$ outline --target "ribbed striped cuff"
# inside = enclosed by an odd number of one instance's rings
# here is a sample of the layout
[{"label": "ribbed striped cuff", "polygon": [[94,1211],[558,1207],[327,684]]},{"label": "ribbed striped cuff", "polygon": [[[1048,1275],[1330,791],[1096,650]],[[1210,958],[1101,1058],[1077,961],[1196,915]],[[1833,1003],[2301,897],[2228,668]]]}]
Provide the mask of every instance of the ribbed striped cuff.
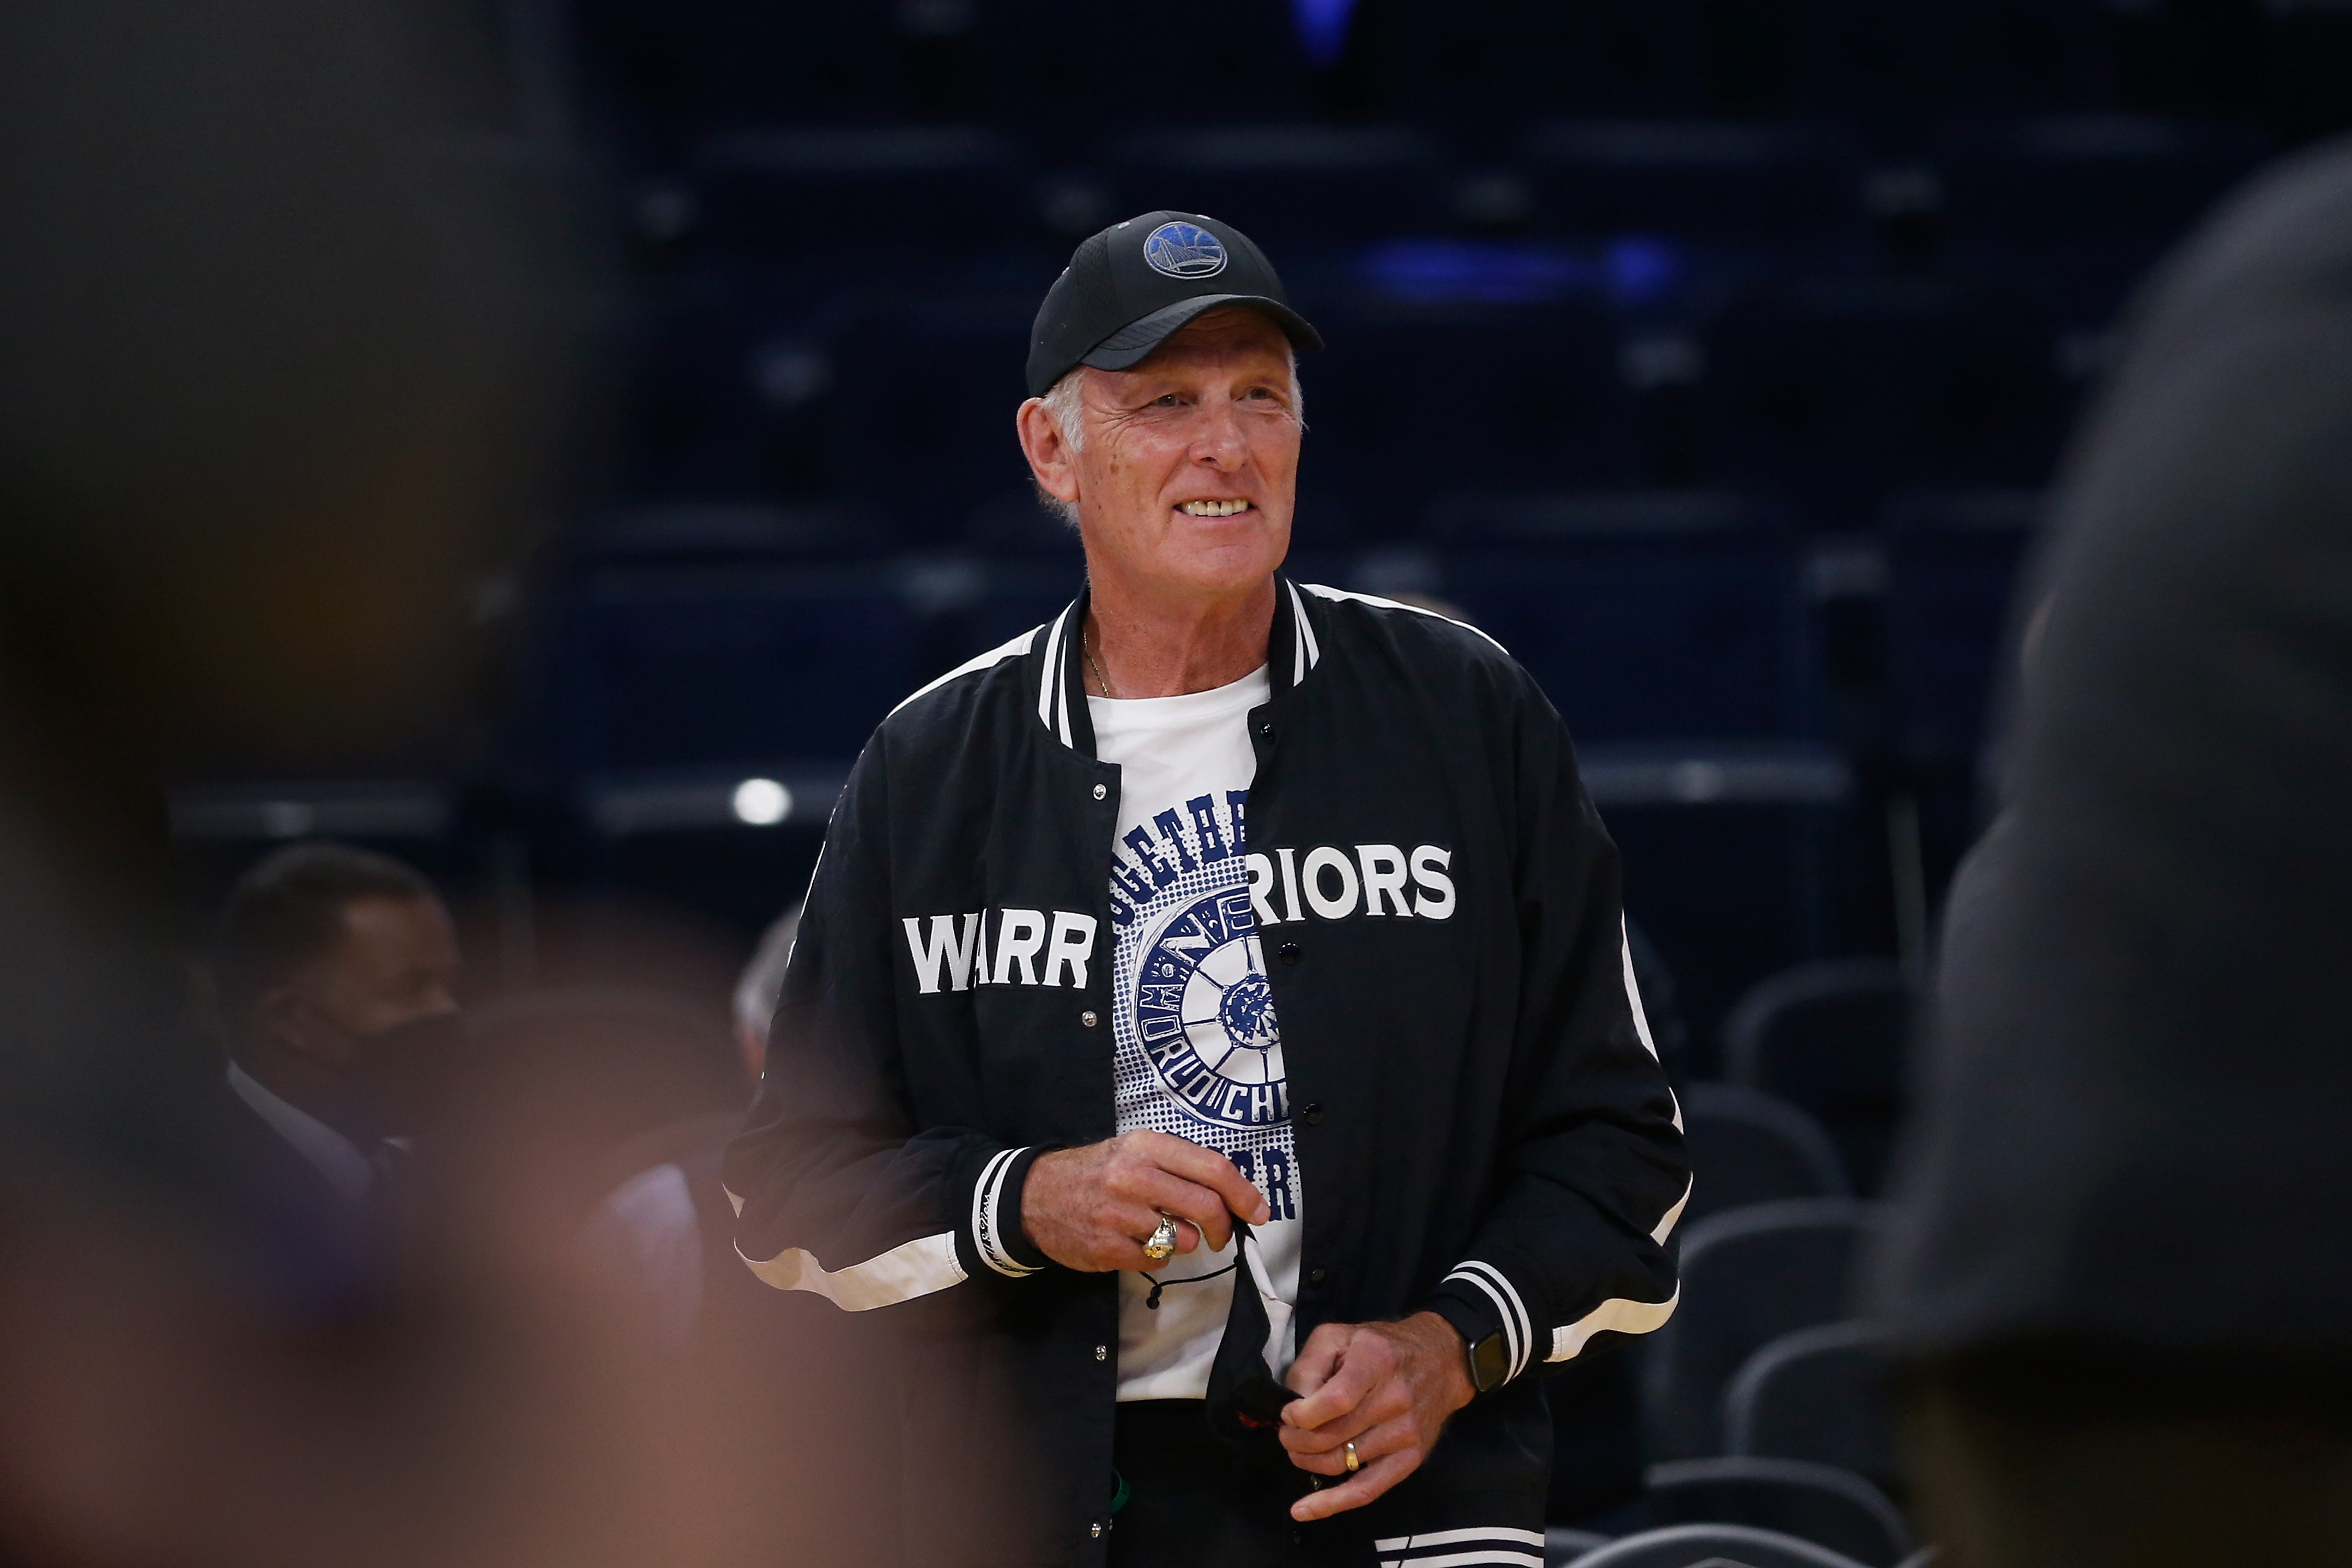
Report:
[{"label": "ribbed striped cuff", "polygon": [[1464,1261],[1445,1278],[1429,1301],[1429,1309],[1445,1318],[1463,1335],[1466,1344],[1474,1344],[1499,1329],[1510,1359],[1507,1382],[1518,1376],[1534,1359],[1535,1337],[1531,1321],[1520,1296],[1503,1271],[1488,1263],[1474,1259]]},{"label": "ribbed striped cuff", "polygon": [[1029,1169],[1038,1156],[1049,1150],[1044,1145],[1001,1151],[989,1159],[973,1188],[971,1224],[973,1250],[986,1266],[1003,1277],[1019,1279],[1045,1268],[1049,1260],[1025,1236],[1021,1220],[1021,1195]]}]

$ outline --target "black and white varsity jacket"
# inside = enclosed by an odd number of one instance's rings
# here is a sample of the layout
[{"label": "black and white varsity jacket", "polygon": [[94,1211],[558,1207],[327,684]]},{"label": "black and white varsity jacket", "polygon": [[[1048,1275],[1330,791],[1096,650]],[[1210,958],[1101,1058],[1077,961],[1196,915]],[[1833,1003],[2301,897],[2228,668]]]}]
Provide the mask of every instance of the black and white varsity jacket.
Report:
[{"label": "black and white varsity jacket", "polygon": [[[1566,725],[1527,673],[1483,634],[1412,607],[1278,578],[1268,701],[1248,717],[1257,763],[1243,833],[1249,897],[1280,1027],[1306,1215],[1297,1330],[1441,1310],[1472,1341],[1499,1328],[1510,1351],[1510,1379],[1456,1415],[1422,1469],[1364,1512],[1385,1560],[1538,1563],[1551,1433],[1538,1374],[1667,1320],[1677,1298],[1675,1229],[1690,1186],[1677,1110],[1648,1037],[1624,940],[1617,853],[1580,784]],[[1097,1142],[1115,1132],[1110,970],[1114,922],[1133,915],[1111,881],[1121,770],[1096,759],[1079,667],[1083,595],[1056,619],[947,674],[899,705],[869,741],[834,813],[788,973],[761,1093],[724,1168],[739,1212],[738,1249],[761,1280],[898,1321],[907,1400],[905,1504],[916,1551],[933,1562],[1100,1564],[1113,1522],[1112,1431],[1118,1332],[1117,1278],[1053,1266],[1024,1239],[1018,1205],[1028,1164],[1045,1149]]]}]

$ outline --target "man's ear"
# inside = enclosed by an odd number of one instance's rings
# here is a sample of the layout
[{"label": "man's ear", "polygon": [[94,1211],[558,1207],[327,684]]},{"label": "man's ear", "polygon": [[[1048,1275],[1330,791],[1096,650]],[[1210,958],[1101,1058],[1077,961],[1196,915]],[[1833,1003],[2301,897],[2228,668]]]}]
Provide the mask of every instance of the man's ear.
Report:
[{"label": "man's ear", "polygon": [[1076,503],[1080,491],[1076,456],[1063,437],[1058,425],[1041,399],[1032,397],[1020,405],[1017,415],[1017,434],[1037,485],[1049,495],[1066,503]]}]

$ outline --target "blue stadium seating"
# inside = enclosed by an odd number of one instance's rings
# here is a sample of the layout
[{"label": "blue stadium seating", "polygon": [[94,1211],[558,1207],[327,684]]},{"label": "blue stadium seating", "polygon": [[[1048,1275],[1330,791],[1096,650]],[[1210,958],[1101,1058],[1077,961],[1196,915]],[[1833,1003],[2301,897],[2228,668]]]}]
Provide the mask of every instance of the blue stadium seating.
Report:
[{"label": "blue stadium seating", "polygon": [[1614,739],[1777,737],[1800,731],[1798,612],[1787,545],[1769,515],[1720,494],[1634,494],[1592,497],[1460,498],[1439,508],[1440,525],[1453,540],[1445,556],[1444,591],[1536,675],[1582,742]]},{"label": "blue stadium seating", "polygon": [[891,514],[902,540],[934,542],[956,539],[981,502],[1026,484],[1028,470],[1015,436],[1015,413],[1025,395],[1024,367],[1035,301],[1026,297],[952,297],[933,300],[913,300],[880,307],[846,336],[839,351],[838,389],[830,407],[829,442],[842,494]]},{"label": "blue stadium seating", "polygon": [[1853,1558],[1781,1532],[1727,1523],[1696,1523],[1670,1526],[1623,1538],[1570,1562],[1575,1568],[1865,1568]]},{"label": "blue stadium seating", "polygon": [[1682,1233],[1682,1297],[1675,1317],[1650,1337],[1643,1370],[1644,1429],[1649,1453],[1661,1459],[1708,1457],[1722,1451],[1721,1396],[1731,1379],[1754,1352],[1787,1331],[1843,1319],[1848,1272],[1864,1231],[1883,1222],[1880,1205],[1827,1197],[1761,1204],[1713,1215]]},{"label": "blue stadium seating", "polygon": [[559,715],[567,763],[590,773],[711,763],[853,757],[888,708],[926,678],[914,611],[890,574],[862,566],[700,564],[596,568],[576,584],[565,607],[561,658],[564,693]]},{"label": "blue stadium seating", "polygon": [[1802,1108],[1765,1091],[1734,1084],[1697,1083],[1682,1089],[1679,1097],[1695,1181],[1684,1218],[1686,1224],[1746,1205],[1795,1198],[1851,1196],[1851,1184],[1837,1151],[1819,1125]]},{"label": "blue stadium seating", "polygon": [[1841,521],[1865,522],[1886,489],[1905,483],[2032,484],[2046,474],[2063,432],[2068,395],[2055,367],[2052,330],[2031,301],[2018,295],[1962,289],[1940,279],[1825,279],[1792,290],[1762,290],[1737,303],[1706,331],[1706,430],[1712,472],[1720,479],[1811,498]]},{"label": "blue stadium seating", "polygon": [[1861,217],[1856,191],[1859,171],[1853,148],[1836,134],[1815,128],[1709,121],[1559,121],[1533,132],[1526,147],[1527,166],[1537,195],[1537,222],[1555,231],[1581,234],[1645,233],[1688,237],[1741,237],[1803,236],[1816,239],[1852,230]]},{"label": "blue stadium seating", "polygon": [[1725,1392],[1723,1422],[1728,1453],[1835,1467],[1890,1487],[1901,1485],[1901,1473],[1875,1326],[1857,1320],[1796,1331],[1757,1350]]},{"label": "blue stadium seating", "polygon": [[1909,1535],[1898,1510],[1884,1492],[1860,1474],[1825,1465],[1782,1458],[1757,1458],[1745,1456],[1668,1461],[1647,1469],[1638,1516],[1647,1528],[1705,1522],[1738,1524],[1787,1534],[1840,1552],[1874,1568],[1894,1568],[1909,1552]]},{"label": "blue stadium seating", "polygon": [[1437,147],[1418,134],[1401,128],[1213,123],[1134,136],[1118,144],[1112,158],[1121,215],[1165,208],[1200,212],[1234,224],[1265,245],[1333,242],[1423,233],[1446,226],[1446,188]]},{"label": "blue stadium seating", "polygon": [[1302,459],[1302,485],[1346,496],[1353,504],[1360,531],[1375,539],[1419,530],[1422,501],[1451,492],[1549,492],[1642,483],[1636,405],[1618,374],[1616,331],[1604,315],[1585,301],[1565,300],[1547,305],[1400,305],[1319,322],[1333,346],[1301,364],[1309,430]]},{"label": "blue stadium seating", "polygon": [[1725,1074],[1731,1081],[1775,1093],[1801,1106],[1820,1121],[1836,1145],[1857,1190],[1866,1194],[1878,1191],[1902,1108],[1912,1003],[1911,988],[1894,962],[1867,957],[1804,963],[1758,984],[1731,1009],[1724,1023]]},{"label": "blue stadium seating", "polygon": [[1034,203],[1013,145],[996,132],[970,127],[901,125],[856,128],[743,129],[715,137],[697,148],[692,171],[708,244],[789,259],[814,248],[867,254],[898,247],[938,262],[1032,240],[1039,227]]},{"label": "blue stadium seating", "polygon": [[1909,744],[1914,752],[1963,768],[1971,767],[1985,738],[1992,697],[2008,678],[2006,656],[2018,634],[2013,599],[2021,571],[2046,513],[2044,497],[2032,489],[1919,493],[1900,498],[1889,508],[1885,531],[1891,545],[1887,607],[1889,674]]},{"label": "blue stadium seating", "polygon": [[2263,137],[2253,132],[2219,124],[2116,114],[2079,114],[1958,125],[1945,134],[1939,154],[1949,185],[1948,219],[1958,235],[2030,243],[2105,236],[2175,235],[2253,166],[2267,150]]}]

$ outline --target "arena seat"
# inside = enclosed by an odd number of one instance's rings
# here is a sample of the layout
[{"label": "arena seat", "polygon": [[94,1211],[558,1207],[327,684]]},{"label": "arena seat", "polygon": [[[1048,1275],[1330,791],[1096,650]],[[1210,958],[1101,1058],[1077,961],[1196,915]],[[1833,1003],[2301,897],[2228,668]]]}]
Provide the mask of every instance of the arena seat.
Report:
[{"label": "arena seat", "polygon": [[1958,238],[2037,243],[2095,236],[2176,235],[2256,164],[2269,149],[2261,134],[2226,124],[2117,114],[2080,114],[1957,125],[1944,136],[1937,155],[1948,185],[1948,220]]},{"label": "arena seat", "polygon": [[1112,156],[1118,209],[1125,214],[1164,208],[1202,213],[1235,225],[1263,244],[1344,241],[1421,233],[1445,226],[1447,188],[1436,146],[1415,132],[1400,127],[1218,123],[1208,127],[1144,132],[1120,143]]},{"label": "arena seat", "polygon": [[902,125],[857,128],[746,129],[715,137],[696,149],[692,171],[703,230],[711,245],[788,259],[811,248],[867,253],[902,247],[961,255],[1035,238],[1037,226],[1033,202],[1012,143],[992,132],[970,127]]},{"label": "arena seat", "polygon": [[1679,1098],[1695,1181],[1684,1224],[1690,1224],[1725,1210],[1783,1199],[1851,1196],[1850,1182],[1832,1143],[1811,1116],[1794,1104],[1764,1091],[1733,1084],[1696,1083],[1680,1091]]},{"label": "arena seat", "polygon": [[1572,1568],[1867,1568],[1852,1558],[1790,1535],[1736,1524],[1698,1523],[1675,1525],[1625,1537],[1571,1561]]},{"label": "arena seat", "polygon": [[886,711],[925,678],[919,618],[892,574],[866,566],[755,565],[730,563],[596,568],[573,586],[563,612],[560,656],[562,749],[574,772],[595,773],[771,759],[845,760],[855,756]]},{"label": "arena seat", "polygon": [[973,510],[988,499],[1026,485],[1029,471],[1014,434],[1014,414],[1026,395],[1024,372],[1034,300],[982,296],[898,302],[877,309],[849,335],[838,352],[839,369],[827,432],[842,495],[891,514],[902,539],[935,542],[957,538]]},{"label": "arena seat", "polygon": [[1649,1466],[1640,1506],[1641,1517],[1650,1528],[1695,1523],[1729,1523],[1778,1531],[1838,1552],[1873,1568],[1894,1568],[1911,1548],[1900,1511],[1883,1491],[1862,1475],[1826,1465],[1780,1458],[1731,1457],[1673,1461]]},{"label": "arena seat", "polygon": [[1910,988],[1896,965],[1887,959],[1858,958],[1813,962],[1794,967],[1758,984],[1732,1009],[1724,1021],[1725,1074],[1731,1081],[1776,1093],[1803,1108],[1818,1120],[1838,1148],[1858,1192],[1876,1193],[1903,1104],[1906,1054],[1912,1004]]},{"label": "arena seat", "polygon": [[1638,233],[1695,237],[1827,237],[1853,229],[1860,221],[1854,150],[1834,133],[1812,128],[1712,121],[1556,121],[1530,132],[1522,156],[1537,196],[1537,223],[1551,231],[1584,235]]},{"label": "arena seat", "polygon": [[1433,305],[1370,310],[1322,322],[1334,345],[1301,364],[1308,425],[1301,472],[1339,489],[1353,502],[1360,531],[1376,538],[1414,531],[1423,521],[1418,503],[1475,486],[1484,492],[1543,492],[1632,485],[1642,480],[1633,402],[1618,375],[1615,324],[1587,301],[1565,300],[1541,305]]},{"label": "arena seat", "polygon": [[1874,1325],[1858,1320],[1797,1330],[1759,1348],[1740,1369],[1725,1393],[1723,1419],[1727,1451],[1733,1455],[1812,1462],[1852,1471],[1885,1487],[1900,1489],[1901,1475]]},{"label": "arena seat", "polygon": [[1649,1453],[1661,1459],[1709,1457],[1721,1452],[1720,1405],[1724,1388],[1754,1352],[1786,1332],[1843,1319],[1849,1268],[1862,1237],[1883,1221],[1882,1206],[1850,1199],[1816,1197],[1762,1204],[1714,1215],[1685,1231],[1681,1261],[1682,1297],[1675,1317],[1650,1337],[1643,1369],[1644,1424]]},{"label": "arena seat", "polygon": [[1790,552],[1771,514],[1732,496],[1709,493],[1635,492],[1596,496],[1463,497],[1438,506],[1435,526],[1448,540],[1443,589],[1541,682],[1581,742],[1623,739],[1780,737],[1801,731],[1803,703],[1797,679],[1800,623]]},{"label": "arena seat", "polygon": [[1700,385],[1708,470],[1718,482],[1758,486],[1810,499],[1843,527],[1868,522],[1887,489],[1904,485],[2033,484],[2045,475],[2062,437],[2071,397],[2054,365],[2053,330],[2040,307],[2022,292],[1964,288],[1946,280],[1897,278],[1841,278],[1748,293],[1706,327],[1706,374]]},{"label": "arena seat", "polygon": [[1890,543],[1887,612],[1889,676],[1911,749],[1953,766],[1972,768],[1986,734],[1990,705],[2007,676],[2000,667],[2018,630],[2012,624],[2012,595],[2023,563],[2046,516],[2046,498],[2037,490],[2000,489],[1916,493],[1898,498],[1887,510],[1885,532]]}]

